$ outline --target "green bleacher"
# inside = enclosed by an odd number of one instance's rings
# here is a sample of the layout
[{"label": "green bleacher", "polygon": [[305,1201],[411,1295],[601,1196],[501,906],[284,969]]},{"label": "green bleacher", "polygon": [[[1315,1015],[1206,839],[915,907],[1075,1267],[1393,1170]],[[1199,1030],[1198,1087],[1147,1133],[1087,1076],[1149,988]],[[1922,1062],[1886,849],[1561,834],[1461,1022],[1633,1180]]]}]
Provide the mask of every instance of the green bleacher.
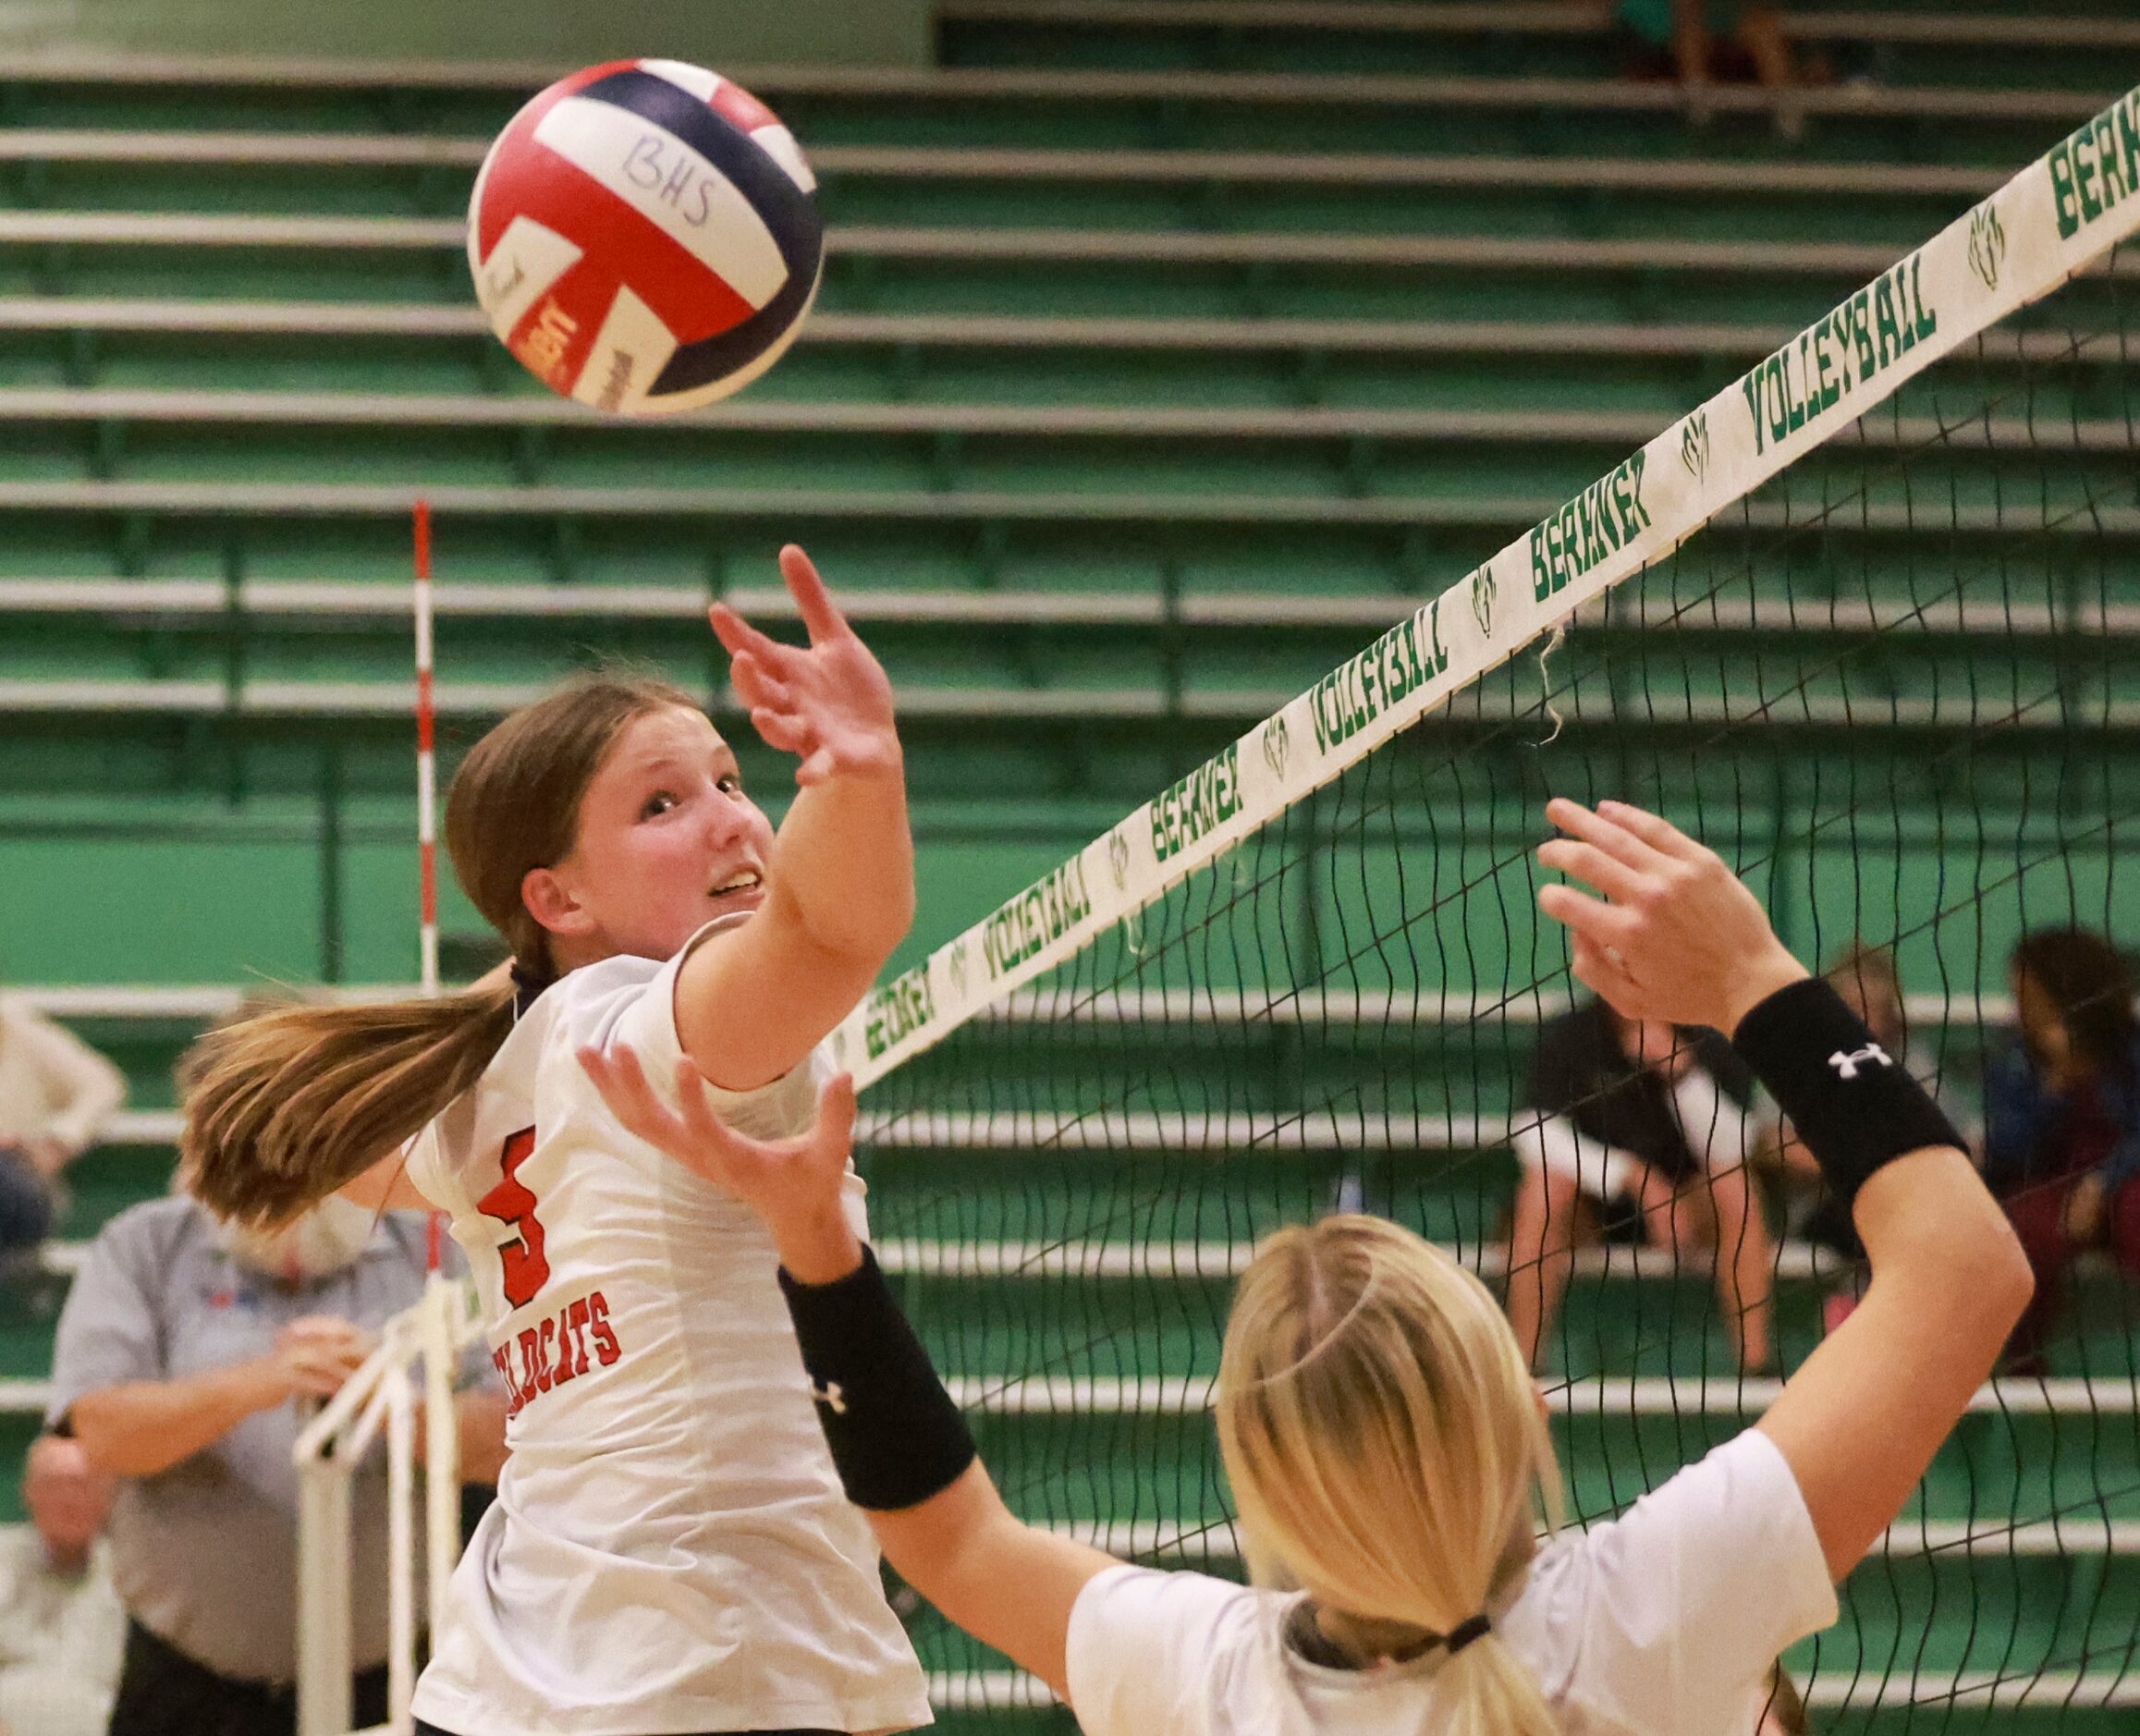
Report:
[{"label": "green bleacher", "polygon": [[[2140,30],[2120,0],[1799,7],[1789,30],[1844,76],[1803,94],[1804,141],[1780,143],[1767,93],[1725,87],[1698,128],[1671,87],[1624,83],[1596,6],[1352,0],[942,0],[935,70],[780,70],[747,78],[811,152],[831,230],[819,308],[792,354],[739,401],[659,425],[605,423],[543,394],[483,329],[468,284],[461,213],[486,141],[552,69],[0,61],[0,974],[126,1067],[133,1105],[79,1165],[50,1285],[0,1302],[0,1458],[12,1469],[33,1424],[65,1276],[102,1221],[167,1185],[176,1131],[169,1073],[186,1041],[262,980],[373,990],[414,973],[408,513],[421,493],[438,514],[440,697],[450,743],[599,652],[659,663],[740,727],[702,611],[714,595],[785,622],[772,554],[789,537],[809,545],[899,684],[924,885],[911,961],[1314,679],[1985,193],[2134,79]],[[1362,1154],[1330,1133],[1182,1183],[1168,1222],[1123,1215],[1140,1155],[1020,1167],[1034,1128],[952,1119],[872,1151],[871,1183],[899,1226],[887,1258],[969,1388],[984,1449],[1015,1502],[1148,1555],[1232,1568],[1223,1491],[1203,1402],[1228,1284],[1259,1229],[1325,1208],[1339,1179],[1492,1268],[1510,1081],[1465,1049],[1463,998],[1425,1022],[1331,1013],[1448,1082],[1437,1113]],[[2001,1382],[1963,1424],[1830,1634],[1793,1654],[1826,1728],[2124,1730],[2140,1713],[2140,1426],[2129,1292],[2090,1271],[2046,1383]],[[1607,1512],[1755,1413],[1772,1387],[1736,1376],[1702,1278],[1618,1250],[1582,1267],[1552,1395],[1576,1511]],[[2036,715],[1998,746],[2005,776],[2130,761],[2140,700],[2140,512],[2074,526],[2105,577],[2100,607],[2029,598],[1957,610],[1892,645],[1889,726],[1811,702],[1782,728],[1793,752],[1874,764],[1910,755],[1980,659],[2049,667],[2085,635],[2113,685],[2106,729]],[[2056,460],[2075,480],[2129,461],[2123,376],[2081,359],[2044,376],[2036,426],[1995,426],[1949,468],[1972,538],[1940,558],[1999,569],[1999,490]],[[1911,515],[1879,506],[1826,531],[1828,558],[1881,576],[1820,622],[1786,594],[1752,593],[1694,635],[1714,660],[1807,654],[1905,605]],[[1966,1099],[2019,911],[1999,905],[1936,1002]],[[1094,1278],[1089,1353],[1035,1367],[1023,1296],[1064,1268]],[[1900,903],[1938,878],[1944,832],[1921,789],[1889,827],[1877,897]],[[1069,1728],[1011,1679],[962,1674],[947,1686],[952,1729]],[[1787,1245],[1778,1291],[1787,1363],[1817,1337],[1823,1262]],[[2022,316],[1987,338],[1976,366],[1994,382],[2058,355],[2058,335]],[[1159,1010],[1077,1047],[1097,1074],[1182,1040]],[[1535,775],[1514,763],[1465,843],[1525,836]],[[1586,711],[1574,739],[1703,729],[1708,695],[1690,685],[1678,719]],[[1646,624],[1634,596],[1584,616],[1569,654],[1608,656]],[[1927,375],[1866,438],[1906,444],[1950,410]],[[1006,1671],[924,1612],[915,1627],[932,1668]],[[2140,934],[2097,841],[2074,846],[2071,874]],[[2130,267],[2072,285],[2064,307],[2108,319],[2132,291]],[[1840,839],[1795,883],[1847,886],[1854,871]],[[1780,912],[1787,938],[1813,933],[1804,899]],[[745,765],[764,791],[785,775],[755,750]],[[1032,1059],[1006,1019],[1003,1066]]]}]

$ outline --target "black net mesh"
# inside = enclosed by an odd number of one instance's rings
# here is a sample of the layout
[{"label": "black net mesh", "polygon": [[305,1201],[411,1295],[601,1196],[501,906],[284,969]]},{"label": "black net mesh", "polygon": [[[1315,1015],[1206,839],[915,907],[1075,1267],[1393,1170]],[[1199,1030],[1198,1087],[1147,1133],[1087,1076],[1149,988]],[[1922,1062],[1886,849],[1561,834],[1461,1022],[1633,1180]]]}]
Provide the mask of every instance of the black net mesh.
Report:
[{"label": "black net mesh", "polygon": [[[1553,1201],[1542,1246],[1511,1217],[1524,1174],[1510,1143],[1543,1118],[1526,1085],[1541,1031],[1572,998],[1562,936],[1535,911],[1547,796],[1622,797],[1659,808],[1741,867],[1801,958],[1827,964],[1853,941],[1890,952],[1907,1012],[1907,1059],[1971,1130],[1982,1127],[1987,1076],[2014,1045],[2007,960],[2024,934],[2073,927],[2122,942],[2140,935],[2140,875],[2119,861],[2140,836],[2140,540],[2128,284],[2120,260],[1972,343],[1571,623],[1563,641],[1530,648],[1063,966],[876,1084],[865,1100],[874,1232],[1013,1509],[1151,1562],[1241,1572],[1207,1405],[1233,1278],[1262,1231],[1339,1207],[1388,1215],[1541,1302],[1571,1267],[1539,1357],[1576,1523],[1607,1516],[1747,1423],[1851,1302],[1858,1277],[1848,1229],[1778,1152],[1757,1105],[1744,1143],[1663,1211]],[[1786,1659],[1821,1729],[2107,1728],[2140,1712],[2140,1428],[2134,1390],[2134,1296],[2114,1265],[2140,1270],[2140,1182],[2112,1203],[2108,1248],[2045,1251],[2062,1277],[1889,1538],[1844,1588],[1841,1623]],[[914,1620],[948,1718],[1070,1721],[1020,1696],[1007,1665],[918,1611]]]}]

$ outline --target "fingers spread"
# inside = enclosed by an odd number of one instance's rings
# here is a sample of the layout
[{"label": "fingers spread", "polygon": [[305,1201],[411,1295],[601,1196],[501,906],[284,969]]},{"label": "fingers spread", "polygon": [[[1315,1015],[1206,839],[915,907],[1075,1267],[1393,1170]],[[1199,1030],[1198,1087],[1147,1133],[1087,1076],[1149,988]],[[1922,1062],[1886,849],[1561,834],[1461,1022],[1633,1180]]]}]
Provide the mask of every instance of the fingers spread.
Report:
[{"label": "fingers spread", "polygon": [[1593,844],[1562,837],[1546,842],[1537,851],[1539,861],[1547,867],[1574,877],[1617,901],[1630,902],[1647,888],[1645,876]]},{"label": "fingers spread", "polygon": [[1620,958],[1607,947],[1578,934],[1571,946],[1571,969],[1577,978],[1600,995],[1620,1011],[1632,1017],[1642,1017],[1644,996],[1639,984],[1630,976]]},{"label": "fingers spread", "polygon": [[761,659],[752,652],[741,652],[732,657],[730,670],[731,682],[737,695],[747,708],[765,707],[786,711],[795,710],[795,702],[790,685],[773,675]]},{"label": "fingers spread", "polygon": [[1599,803],[1600,816],[1629,832],[1660,853],[1685,861],[1695,861],[1707,854],[1705,848],[1657,814],[1629,803],[1609,800]]},{"label": "fingers spread", "polygon": [[709,1082],[688,1057],[679,1064],[676,1084],[686,1134],[693,1140],[718,1145],[734,1139],[733,1133],[716,1114],[711,1096]]},{"label": "fingers spread", "polygon": [[1657,852],[1633,831],[1573,801],[1559,797],[1547,804],[1547,818],[1559,828],[1586,841],[1624,864],[1638,871],[1653,871],[1657,865]]},{"label": "fingers spread", "polygon": [[1624,911],[1567,885],[1556,884],[1539,887],[1536,899],[1543,913],[1571,929],[1575,935],[1591,939],[1601,945],[1613,945],[1626,934],[1630,917]]},{"label": "fingers spread", "polygon": [[708,613],[710,624],[723,646],[733,655],[749,653],[767,660],[773,659],[781,649],[777,642],[752,627],[726,604],[715,604],[710,606]]},{"label": "fingers spread", "polygon": [[800,754],[808,752],[812,745],[812,736],[799,715],[764,706],[753,706],[750,715],[753,727],[766,744],[777,751]]},{"label": "fingers spread", "polygon": [[671,1136],[677,1119],[654,1090],[633,1048],[621,1045],[612,1053],[592,1046],[579,1050],[579,1060],[613,1112],[629,1131],[653,1143],[660,1144]]},{"label": "fingers spread", "polygon": [[797,604],[813,645],[844,636],[850,630],[809,556],[797,545],[789,544],[782,548],[779,559],[783,578]]}]

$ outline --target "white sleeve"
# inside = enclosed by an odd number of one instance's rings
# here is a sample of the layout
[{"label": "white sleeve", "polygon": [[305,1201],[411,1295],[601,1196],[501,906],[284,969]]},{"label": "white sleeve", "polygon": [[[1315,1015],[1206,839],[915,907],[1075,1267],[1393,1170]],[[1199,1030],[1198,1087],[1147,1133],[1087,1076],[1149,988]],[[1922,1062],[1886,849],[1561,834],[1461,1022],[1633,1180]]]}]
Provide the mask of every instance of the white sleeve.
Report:
[{"label": "white sleeve", "polygon": [[1719,1089],[1714,1078],[1698,1064],[1690,1068],[1671,1087],[1672,1106],[1688,1150],[1710,1174],[1729,1171],[1745,1165],[1752,1154],[1755,1126],[1751,1115]]},{"label": "white sleeve", "polygon": [[1570,1117],[1557,1113],[1517,1126],[1510,1137],[1519,1161],[1527,1168],[1539,1168],[1575,1181],[1584,1193],[1600,1200],[1610,1200],[1628,1192],[1637,1159],[1633,1154],[1584,1135]]},{"label": "white sleeve", "polygon": [[1569,1687],[1569,1698],[1630,1728],[1692,1736],[1754,1729],[1751,1717],[1769,1668],[1785,1647],[1835,1621],[1839,1608],[1817,1535],[1794,1476],[1780,1450],[1759,1430],[1748,1429],[1642,1498],[1620,1519],[1594,1528],[1580,1545],[1586,1571],[1574,1648],[1580,1660]]},{"label": "white sleeve", "polygon": [[[732,923],[727,919],[719,919],[698,931],[642,989],[619,1004],[592,1039],[606,1047],[624,1043],[636,1050],[654,1087],[673,1105],[676,1071],[685,1057],[676,1021],[675,994],[681,967],[700,945]],[[715,1107],[739,1131],[758,1139],[788,1138],[806,1131],[814,1118],[818,1094],[830,1070],[821,1052],[815,1050],[783,1078],[750,1091],[735,1092],[708,1084]]]},{"label": "white sleeve", "polygon": [[1084,1736],[1152,1736],[1179,1727],[1175,1713],[1183,1701],[1208,1693],[1215,1660],[1229,1620],[1253,1620],[1253,1593],[1240,1585],[1189,1571],[1163,1571],[1125,1566],[1104,1571],[1085,1584],[1073,1605],[1066,1642],[1066,1673],[1071,1705]]}]

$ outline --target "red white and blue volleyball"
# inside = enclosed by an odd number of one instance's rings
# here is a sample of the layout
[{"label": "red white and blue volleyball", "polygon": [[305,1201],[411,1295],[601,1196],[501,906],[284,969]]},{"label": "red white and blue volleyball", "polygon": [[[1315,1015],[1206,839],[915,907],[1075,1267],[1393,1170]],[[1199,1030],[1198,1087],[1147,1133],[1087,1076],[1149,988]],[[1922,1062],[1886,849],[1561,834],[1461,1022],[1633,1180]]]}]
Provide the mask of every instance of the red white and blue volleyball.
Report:
[{"label": "red white and blue volleyball", "polygon": [[516,115],[487,153],[471,193],[467,245],[479,300],[497,337],[550,389],[605,411],[647,417],[701,406],[735,392],[767,370],[793,340],[813,300],[822,272],[824,235],[813,176],[790,131],[749,92],[716,73],[679,62],[647,58],[588,67],[544,90]]}]

